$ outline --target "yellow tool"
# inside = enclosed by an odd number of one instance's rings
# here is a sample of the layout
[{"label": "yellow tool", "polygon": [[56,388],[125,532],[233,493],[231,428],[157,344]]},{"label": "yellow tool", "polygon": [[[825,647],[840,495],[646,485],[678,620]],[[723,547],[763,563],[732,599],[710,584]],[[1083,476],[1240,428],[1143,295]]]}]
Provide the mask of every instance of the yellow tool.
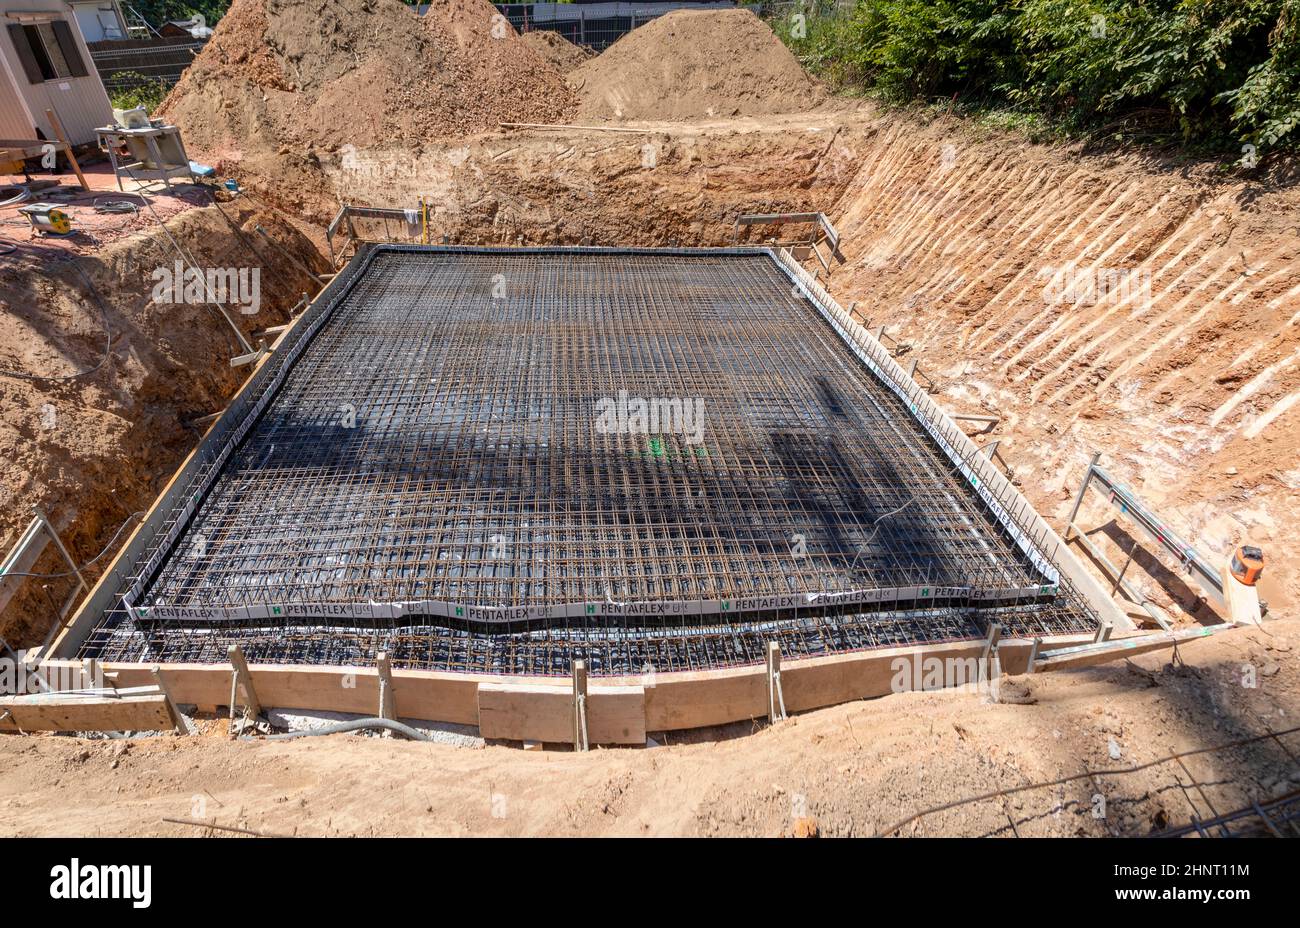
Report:
[{"label": "yellow tool", "polygon": [[1237,548],[1231,559],[1230,570],[1233,577],[1243,584],[1249,586],[1254,586],[1262,574],[1264,559],[1262,551],[1258,546],[1244,545]]},{"label": "yellow tool", "polygon": [[20,207],[19,212],[27,216],[32,225],[33,229],[47,235],[66,235],[71,233],[72,229],[71,217],[54,203],[36,203],[26,206]]}]

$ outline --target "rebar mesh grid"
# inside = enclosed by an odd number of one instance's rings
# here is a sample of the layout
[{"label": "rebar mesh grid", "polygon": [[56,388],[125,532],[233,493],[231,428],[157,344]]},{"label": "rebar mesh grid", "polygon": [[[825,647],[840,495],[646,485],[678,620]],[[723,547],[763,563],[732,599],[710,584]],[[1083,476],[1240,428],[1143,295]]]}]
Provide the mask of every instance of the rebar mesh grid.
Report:
[{"label": "rebar mesh grid", "polygon": [[981,611],[947,608],[863,613],[804,610],[742,616],[727,621],[649,626],[629,621],[585,621],[498,633],[456,623],[442,625],[377,623],[365,628],[331,626],[269,625],[193,628],[158,622],[135,625],[122,613],[95,633],[95,644],[82,655],[127,662],[225,663],[230,644],[238,644],[250,663],[372,666],[380,652],[386,653],[394,667],[420,670],[548,676],[568,676],[572,660],[585,658],[590,675],[605,676],[716,669],[764,662],[767,642],[778,642],[786,659],[983,638],[990,622],[998,622],[1005,637],[1025,638],[1090,630],[1085,613],[1063,600],[1054,604],[1036,603]]},{"label": "rebar mesh grid", "polygon": [[[404,667],[563,674],[573,657],[587,656],[598,674],[727,665],[761,659],[761,640],[777,639],[791,655],[979,636],[990,617],[1041,634],[1092,630],[1096,621],[1078,594],[1036,568],[1025,539],[989,509],[897,396],[876,379],[766,252],[676,253],[410,248],[378,250],[289,371],[267,407],[218,471],[153,574],[130,577],[138,607],[225,610],[220,627],[111,610],[83,646],[83,655],[130,660],[223,660],[225,643],[243,642],[250,659],[346,665],[384,648]],[[871,608],[751,611],[741,615],[609,615],[614,604],[714,603],[714,611],[761,598],[863,592],[882,593]],[[665,401],[670,421],[646,428],[625,420],[638,400]],[[382,621],[355,617],[345,604],[406,604],[403,614]],[[519,608],[486,621],[461,621],[462,607]],[[428,615],[430,602],[456,605],[444,618]],[[239,611],[265,607],[260,620],[238,621]]]}]

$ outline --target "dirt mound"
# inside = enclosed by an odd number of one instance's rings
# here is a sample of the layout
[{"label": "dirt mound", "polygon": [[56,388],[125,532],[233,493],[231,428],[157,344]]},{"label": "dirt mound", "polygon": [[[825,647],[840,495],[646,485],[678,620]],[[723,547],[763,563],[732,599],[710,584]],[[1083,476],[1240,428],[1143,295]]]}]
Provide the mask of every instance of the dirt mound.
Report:
[{"label": "dirt mound", "polygon": [[558,33],[550,30],[537,30],[526,33],[522,36],[522,41],[562,73],[567,73],[592,58],[592,52],[569,41]]},{"label": "dirt mound", "polygon": [[687,119],[802,111],[822,103],[827,95],[823,87],[808,75],[767,25],[746,9],[715,11],[674,11],[632,31],[597,57],[573,70],[568,81],[581,95],[579,116],[588,119]]},{"label": "dirt mound", "polygon": [[236,0],[208,43],[159,110],[183,128],[190,154],[280,186],[285,205],[295,206],[294,187],[311,187],[322,154],[350,145],[359,149],[464,136],[495,127],[499,121],[563,121],[575,103],[562,75],[525,43],[486,0],[441,0],[421,18],[398,0]]}]

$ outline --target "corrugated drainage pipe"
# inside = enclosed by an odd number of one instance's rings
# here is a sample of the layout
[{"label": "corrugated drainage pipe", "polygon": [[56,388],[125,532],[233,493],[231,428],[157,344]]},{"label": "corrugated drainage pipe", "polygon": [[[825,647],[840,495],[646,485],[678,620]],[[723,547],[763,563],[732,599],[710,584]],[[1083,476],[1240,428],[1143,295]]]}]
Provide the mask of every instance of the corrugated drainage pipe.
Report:
[{"label": "corrugated drainage pipe", "polygon": [[268,741],[291,740],[303,737],[327,735],[373,729],[386,729],[416,741],[431,743],[434,739],[409,726],[397,721],[375,717],[369,717],[332,724],[318,729],[292,732],[261,737],[243,736],[239,740],[260,741]]}]

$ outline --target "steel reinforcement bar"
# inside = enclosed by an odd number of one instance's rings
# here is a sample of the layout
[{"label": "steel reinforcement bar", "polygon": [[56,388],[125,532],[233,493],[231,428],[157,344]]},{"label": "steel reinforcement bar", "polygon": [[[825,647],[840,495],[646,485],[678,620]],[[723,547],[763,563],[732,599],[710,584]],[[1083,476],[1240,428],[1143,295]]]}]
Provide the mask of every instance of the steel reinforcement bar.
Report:
[{"label": "steel reinforcement bar", "polygon": [[[1028,631],[1078,631],[1118,613],[1024,500],[882,349],[788,256],[759,249],[664,251],[372,247],[363,250],[284,337],[172,484],[73,625],[59,653],[214,660],[229,636],[262,645],[278,659],[343,664],[383,646],[413,666],[555,673],[575,654],[605,649],[593,672],[616,672],[656,654],[667,668],[722,666],[756,659],[754,640],[792,638],[790,655],[977,636],[982,623],[970,608],[1001,606],[1004,620],[1026,619]],[[673,434],[617,434],[591,446],[592,402],[617,384],[704,400],[719,415],[701,449]],[[524,295],[495,305],[463,285],[472,262],[535,264],[515,281]],[[811,307],[866,368],[853,375],[806,323]],[[684,257],[713,264],[714,282],[685,275],[670,287],[654,273]],[[351,397],[366,424],[360,441],[340,440],[336,406]],[[701,308],[725,289],[734,299],[683,326],[673,307]],[[774,280],[740,267],[755,261],[785,274],[789,300],[773,298]],[[387,300],[423,306],[428,314],[366,314]],[[801,526],[813,556],[792,565],[789,541]],[[627,306],[590,298],[604,287],[634,292]],[[378,258],[400,265],[389,278],[363,279]],[[438,262],[450,263],[463,284],[434,281]],[[525,554],[504,559],[487,552],[493,538]],[[780,425],[759,441],[751,426],[766,415]],[[622,509],[603,512],[610,487],[622,487]],[[583,290],[554,269],[577,262]],[[306,348],[321,338],[313,364],[293,370]],[[732,341],[720,341],[708,327],[733,326]],[[795,337],[781,327],[786,316],[805,326]],[[548,336],[553,358],[539,356],[535,346]],[[926,438],[943,457],[917,453]],[[817,363],[830,368],[827,378],[807,376]],[[800,338],[816,346],[799,358]]]}]

